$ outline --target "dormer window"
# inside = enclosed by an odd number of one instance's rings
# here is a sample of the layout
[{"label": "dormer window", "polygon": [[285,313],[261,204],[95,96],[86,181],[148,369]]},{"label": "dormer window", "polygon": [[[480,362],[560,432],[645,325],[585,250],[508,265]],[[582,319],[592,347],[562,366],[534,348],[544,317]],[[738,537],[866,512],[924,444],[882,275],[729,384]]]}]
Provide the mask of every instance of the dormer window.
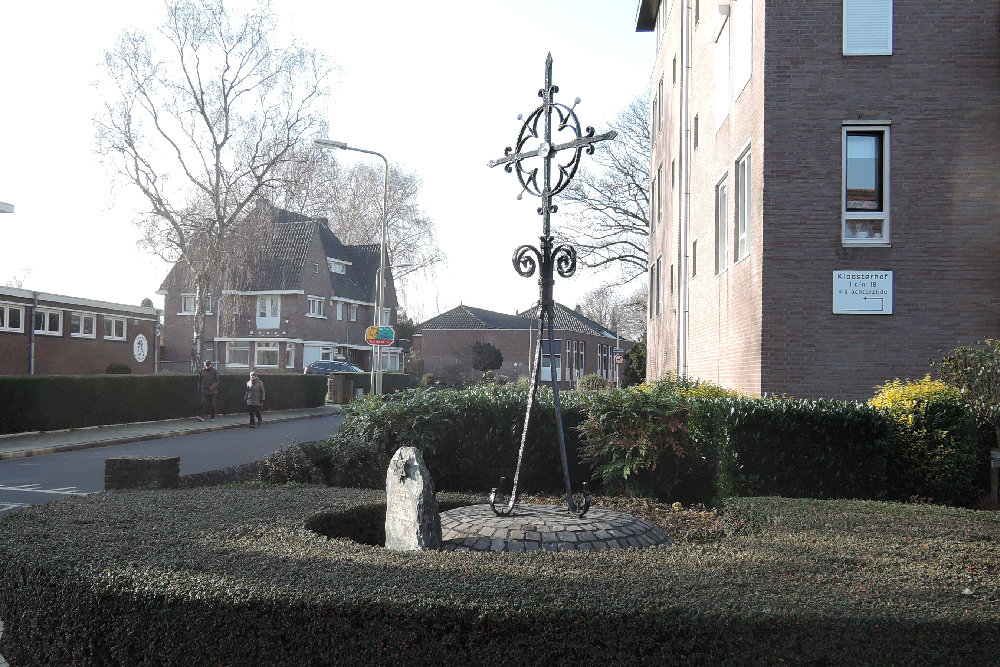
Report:
[{"label": "dormer window", "polygon": [[262,295],[257,297],[257,311],[256,324],[258,329],[273,329],[278,328],[280,315],[280,297],[276,295]]},{"label": "dormer window", "polygon": [[351,262],[334,258],[327,257],[327,262],[330,273],[346,274],[346,267],[351,265]]}]

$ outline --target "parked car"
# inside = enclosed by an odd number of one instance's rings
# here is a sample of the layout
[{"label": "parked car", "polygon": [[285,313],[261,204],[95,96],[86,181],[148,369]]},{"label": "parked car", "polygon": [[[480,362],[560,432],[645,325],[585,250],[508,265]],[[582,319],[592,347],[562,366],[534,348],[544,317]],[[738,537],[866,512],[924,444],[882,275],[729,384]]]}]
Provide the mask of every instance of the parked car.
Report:
[{"label": "parked car", "polygon": [[347,362],[328,360],[321,360],[310,363],[304,370],[304,374],[325,374],[350,372],[353,373],[364,373],[362,369]]}]

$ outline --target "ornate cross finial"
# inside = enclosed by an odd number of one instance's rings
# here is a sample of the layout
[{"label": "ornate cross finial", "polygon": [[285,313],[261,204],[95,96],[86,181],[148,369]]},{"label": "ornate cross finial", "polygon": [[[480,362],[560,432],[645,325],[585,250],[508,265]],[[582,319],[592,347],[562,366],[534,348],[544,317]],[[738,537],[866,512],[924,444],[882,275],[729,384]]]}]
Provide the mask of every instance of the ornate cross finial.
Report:
[{"label": "ornate cross finial", "polygon": [[[551,199],[570,184],[579,166],[582,153],[593,154],[596,143],[617,137],[615,130],[598,135],[592,127],[583,128],[574,110],[581,100],[576,98],[572,107],[554,102],[554,95],[560,90],[552,82],[552,57],[550,52],[545,60],[545,84],[538,94],[544,102],[526,118],[518,116],[522,123],[515,147],[506,147],[504,157],[488,162],[489,167],[503,165],[507,173],[515,172],[522,187],[519,200],[525,191],[543,200],[537,212],[544,217],[540,248],[525,244],[516,249],[513,258],[514,269],[523,277],[530,277],[539,268],[540,297],[538,313],[539,325],[539,339],[536,347],[531,382],[516,470],[509,497],[504,490],[506,477],[491,492],[490,505],[495,513],[502,516],[511,515],[518,498],[518,484],[532,408],[537,391],[542,359],[542,333],[547,331],[548,357],[555,359],[553,277],[554,270],[564,277],[572,276],[576,268],[576,252],[572,246],[564,243],[554,247],[549,217],[558,210]],[[583,483],[583,503],[579,506],[574,499],[570,482],[559,396],[559,373],[551,363],[548,367],[553,391],[558,440],[569,512],[582,516],[590,507],[590,497],[586,482]],[[531,162],[536,158],[542,163],[537,167]]]}]

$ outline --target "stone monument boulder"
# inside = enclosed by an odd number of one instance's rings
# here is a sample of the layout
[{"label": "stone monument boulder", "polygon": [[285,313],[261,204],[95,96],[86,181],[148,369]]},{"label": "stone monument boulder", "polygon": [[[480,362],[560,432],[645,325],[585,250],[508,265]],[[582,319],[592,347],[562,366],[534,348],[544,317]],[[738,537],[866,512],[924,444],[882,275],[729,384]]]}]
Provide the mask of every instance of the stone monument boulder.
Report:
[{"label": "stone monument boulder", "polygon": [[439,511],[432,479],[419,450],[412,447],[402,447],[396,451],[388,467],[386,481],[387,500],[385,530],[386,537],[385,548],[402,551],[440,549],[442,542],[442,534]]}]

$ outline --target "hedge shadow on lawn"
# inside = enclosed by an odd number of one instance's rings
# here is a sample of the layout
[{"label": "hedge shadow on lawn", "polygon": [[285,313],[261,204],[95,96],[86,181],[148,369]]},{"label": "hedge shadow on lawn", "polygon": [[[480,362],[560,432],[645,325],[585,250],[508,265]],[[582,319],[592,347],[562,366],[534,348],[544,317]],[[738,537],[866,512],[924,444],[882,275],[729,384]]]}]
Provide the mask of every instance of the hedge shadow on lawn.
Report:
[{"label": "hedge shadow on lawn", "polygon": [[[988,574],[1000,568],[994,545],[975,536],[999,537],[996,520],[963,511],[891,505],[875,533],[856,536],[866,525],[854,515],[883,511],[885,504],[752,499],[735,506],[736,520],[756,519],[718,543],[671,549],[515,554],[396,552],[341,539],[326,539],[306,529],[308,517],[353,514],[366,526],[384,497],[384,491],[255,486],[187,490],[112,492],[33,507],[0,518],[0,617],[6,624],[0,651],[12,664],[202,664],[209,660],[237,664],[319,664],[399,661],[458,665],[493,660],[500,662],[682,664],[779,661],[860,664],[884,661],[980,664],[992,658],[1000,639],[996,610],[981,603],[1000,594],[999,586],[979,582],[975,598],[951,590],[969,558]],[[936,542],[941,527],[953,521],[968,538],[946,546],[955,563],[948,567],[927,550],[907,547],[909,538]],[[908,528],[879,543],[882,526],[901,519]],[[483,499],[442,493],[442,503],[473,504]],[[926,535],[919,527],[934,522]]]}]

